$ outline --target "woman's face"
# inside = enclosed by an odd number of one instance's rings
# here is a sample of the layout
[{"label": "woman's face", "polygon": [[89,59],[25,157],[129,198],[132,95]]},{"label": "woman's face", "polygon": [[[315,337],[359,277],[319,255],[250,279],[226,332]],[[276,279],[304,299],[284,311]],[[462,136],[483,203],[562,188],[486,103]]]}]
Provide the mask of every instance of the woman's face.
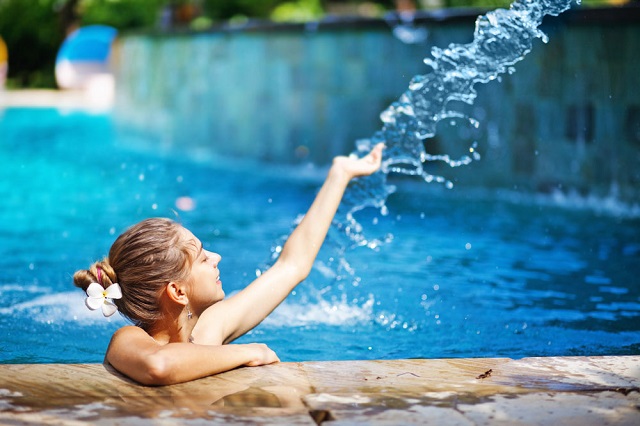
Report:
[{"label": "woman's face", "polygon": [[225,294],[222,288],[222,283],[220,279],[220,271],[218,267],[221,257],[219,254],[208,251],[203,248],[201,241],[188,230],[184,228],[184,236],[193,246],[193,261],[190,274],[191,290],[189,296],[189,305],[198,315],[210,306],[224,298]]}]

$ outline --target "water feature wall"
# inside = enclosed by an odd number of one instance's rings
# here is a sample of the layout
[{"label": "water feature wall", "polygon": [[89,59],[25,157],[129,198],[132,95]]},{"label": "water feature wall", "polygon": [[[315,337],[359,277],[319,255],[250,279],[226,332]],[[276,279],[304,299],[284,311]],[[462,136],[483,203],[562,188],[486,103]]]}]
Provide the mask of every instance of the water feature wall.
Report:
[{"label": "water feature wall", "polygon": [[[427,70],[422,61],[432,47],[471,42],[477,13],[420,14],[411,26],[426,30],[427,39],[407,45],[394,35],[392,29],[403,23],[394,19],[334,21],[303,25],[253,25],[238,29],[224,29],[203,33],[154,33],[125,35],[118,41],[112,62],[117,81],[116,118],[122,129],[153,141],[153,149],[253,159],[278,163],[327,163],[334,155],[352,152],[356,139],[368,137],[382,126],[378,115],[406,89],[410,78]],[[574,8],[558,17],[546,18],[541,29],[550,36],[547,45],[537,39],[530,54],[515,66],[515,73],[476,88],[479,96],[466,112],[480,122],[479,128],[445,120],[440,123],[436,137],[429,140],[428,153],[461,154],[475,141],[483,160],[450,171],[446,165],[429,164],[429,172],[444,175],[458,185],[509,188],[526,188],[545,192],[555,190],[607,195],[613,192],[622,199],[640,200],[640,58],[640,7],[590,10]]]}]

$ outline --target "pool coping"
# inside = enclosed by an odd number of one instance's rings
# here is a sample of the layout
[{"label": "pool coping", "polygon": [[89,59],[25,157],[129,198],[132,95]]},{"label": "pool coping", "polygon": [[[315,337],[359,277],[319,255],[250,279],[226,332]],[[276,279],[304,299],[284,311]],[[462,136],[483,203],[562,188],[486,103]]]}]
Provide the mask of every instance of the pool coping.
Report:
[{"label": "pool coping", "polygon": [[148,387],[135,384],[103,364],[0,364],[0,423],[5,424],[228,424],[232,423],[312,425],[317,424],[561,424],[640,424],[640,356],[623,356],[561,357],[524,358],[517,360],[506,358],[477,358],[288,362],[259,367],[245,367],[187,383],[161,387]]},{"label": "pool coping", "polygon": [[0,88],[0,109],[11,108],[53,108],[75,110],[82,110],[90,112],[107,112],[112,109],[114,100],[112,94],[106,94],[88,90],[32,89],[18,89],[12,90]]}]

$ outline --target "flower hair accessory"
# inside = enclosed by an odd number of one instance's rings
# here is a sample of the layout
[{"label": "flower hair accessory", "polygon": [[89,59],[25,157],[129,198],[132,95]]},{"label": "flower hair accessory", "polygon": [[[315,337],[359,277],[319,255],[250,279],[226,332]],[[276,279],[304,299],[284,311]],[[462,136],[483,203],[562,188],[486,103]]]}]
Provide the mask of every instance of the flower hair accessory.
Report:
[{"label": "flower hair accessory", "polygon": [[86,291],[87,297],[85,301],[86,306],[91,310],[97,310],[98,308],[102,308],[102,312],[105,317],[109,317],[115,313],[118,309],[116,305],[113,303],[113,299],[118,299],[122,298],[122,294],[120,286],[116,283],[112,284],[106,289],[101,285],[94,282],[89,285]]}]

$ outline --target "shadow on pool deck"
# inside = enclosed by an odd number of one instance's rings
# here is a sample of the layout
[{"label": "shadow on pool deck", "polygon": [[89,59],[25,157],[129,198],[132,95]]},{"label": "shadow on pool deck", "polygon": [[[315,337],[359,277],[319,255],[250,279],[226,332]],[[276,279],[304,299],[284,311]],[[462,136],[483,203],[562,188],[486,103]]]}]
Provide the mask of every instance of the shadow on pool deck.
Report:
[{"label": "shadow on pool deck", "polygon": [[640,425],[640,356],[616,356],[612,357],[561,357],[512,359],[460,359],[281,363],[262,367],[242,368],[184,384],[161,387],[146,387],[135,384],[100,364],[65,365],[61,364],[0,365],[0,424],[137,424],[293,424],[298,425],[331,424],[450,424],[462,425],[485,424],[574,424],[582,426],[608,424]]}]

